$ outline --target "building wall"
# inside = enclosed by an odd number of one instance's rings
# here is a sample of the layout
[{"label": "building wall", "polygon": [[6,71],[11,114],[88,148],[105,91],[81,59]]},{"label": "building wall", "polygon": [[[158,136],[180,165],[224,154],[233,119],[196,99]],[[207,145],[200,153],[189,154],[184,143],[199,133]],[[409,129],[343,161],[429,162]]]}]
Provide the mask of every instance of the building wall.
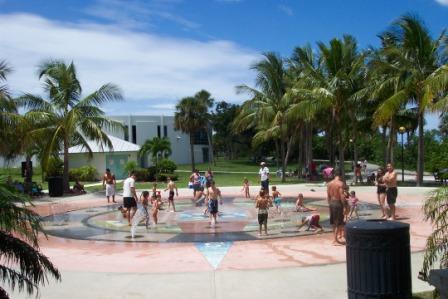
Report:
[{"label": "building wall", "polygon": [[[170,159],[171,159],[178,164],[187,164],[191,162],[190,153],[189,135],[174,130],[174,116],[157,116],[141,115],[135,116],[130,115],[126,116],[109,116],[110,118],[121,122],[128,127],[128,141],[133,143],[132,125],[136,126],[136,138],[137,144],[141,146],[146,140],[151,139],[158,136],[158,126],[160,126],[160,137],[164,137],[164,126],[167,126],[167,138],[170,139],[172,152]],[[208,145],[194,145],[195,161],[197,163],[204,163],[203,148],[208,148]],[[109,134],[125,140],[125,133],[121,132],[108,131]],[[148,166],[151,164],[149,156],[146,161],[142,161],[143,166]]]},{"label": "building wall", "polygon": [[[104,172],[107,167],[106,162],[106,155],[127,155],[127,161],[137,161],[137,152],[117,152],[113,153],[93,153],[92,159],[91,157],[90,159],[87,153],[71,154],[69,156],[69,167],[70,169],[74,168],[78,168],[87,165],[93,166],[97,171],[97,179],[101,179]],[[117,178],[121,178],[118,175]]]}]

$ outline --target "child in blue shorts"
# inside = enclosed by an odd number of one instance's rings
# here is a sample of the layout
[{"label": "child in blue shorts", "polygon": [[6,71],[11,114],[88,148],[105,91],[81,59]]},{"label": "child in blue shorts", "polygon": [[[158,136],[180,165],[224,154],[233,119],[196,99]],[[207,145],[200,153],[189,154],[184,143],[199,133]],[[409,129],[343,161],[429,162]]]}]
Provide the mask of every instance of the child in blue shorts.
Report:
[{"label": "child in blue shorts", "polygon": [[272,195],[274,203],[274,204],[276,208],[277,213],[280,213],[281,201],[281,195],[279,191],[277,190],[276,186],[272,186]]}]

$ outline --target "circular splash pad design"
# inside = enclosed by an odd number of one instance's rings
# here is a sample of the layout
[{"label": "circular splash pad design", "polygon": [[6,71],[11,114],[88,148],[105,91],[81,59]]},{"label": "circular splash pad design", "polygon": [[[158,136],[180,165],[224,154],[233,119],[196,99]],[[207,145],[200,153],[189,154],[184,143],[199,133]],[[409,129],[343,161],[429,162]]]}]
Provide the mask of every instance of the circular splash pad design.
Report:
[{"label": "circular splash pad design", "polygon": [[[223,198],[223,204],[219,206],[218,222],[213,227],[210,223],[210,218],[204,214],[205,206],[197,205],[189,200],[175,200],[176,212],[167,212],[168,206],[166,202],[158,214],[158,224],[154,225],[150,216],[151,222],[148,230],[143,222],[137,228],[134,238],[131,237],[130,228],[127,221],[117,209],[118,205],[113,205],[83,209],[49,216],[43,218],[45,230],[48,234],[64,238],[121,242],[218,242],[252,240],[271,238],[291,237],[312,234],[312,231],[297,230],[303,216],[318,213],[325,231],[332,231],[329,224],[328,207],[325,199],[306,200],[306,207],[317,209],[313,212],[295,212],[295,198],[283,198],[280,212],[277,212],[275,207],[270,208],[268,223],[268,236],[258,237],[258,219],[254,200],[241,198]],[[362,218],[371,218],[378,214],[378,207],[374,205],[362,204],[359,213]]]}]

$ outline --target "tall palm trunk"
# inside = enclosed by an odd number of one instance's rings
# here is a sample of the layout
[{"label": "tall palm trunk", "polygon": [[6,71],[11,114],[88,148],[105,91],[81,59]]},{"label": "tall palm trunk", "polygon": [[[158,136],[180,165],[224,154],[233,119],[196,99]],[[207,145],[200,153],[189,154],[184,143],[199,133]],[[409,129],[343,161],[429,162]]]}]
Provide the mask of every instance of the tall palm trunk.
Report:
[{"label": "tall palm trunk", "polygon": [[281,141],[280,148],[281,152],[282,170],[282,176],[281,181],[284,182],[285,182],[286,178],[286,153],[285,146],[287,142],[285,134],[283,132],[283,126],[280,126],[281,137]]},{"label": "tall palm trunk", "polygon": [[300,137],[298,144],[299,148],[298,149],[298,163],[297,167],[298,173],[298,177],[301,178],[303,174],[303,168],[304,162],[303,164],[304,159],[305,145],[304,137],[305,135],[304,130],[305,130],[303,126],[302,126],[299,131]]},{"label": "tall palm trunk", "polygon": [[25,193],[30,194],[31,194],[32,180],[32,175],[31,156],[28,154],[26,154],[25,171],[25,183],[24,185]]},{"label": "tall palm trunk", "polygon": [[332,111],[331,120],[329,128],[329,155],[330,153],[329,162],[330,164],[334,169],[335,165],[335,155],[334,132],[334,128],[333,124],[335,123],[335,110],[333,109]]},{"label": "tall palm trunk", "polygon": [[208,154],[209,163],[208,163],[210,168],[213,163],[215,166],[213,152],[213,147],[212,140],[211,131],[208,125],[206,129],[208,145],[209,149]]},{"label": "tall palm trunk", "polygon": [[196,170],[195,169],[195,164],[194,151],[194,147],[193,136],[191,132],[190,135],[190,147],[191,157],[192,171]]},{"label": "tall palm trunk", "polygon": [[280,156],[279,151],[280,153],[279,146],[279,141],[277,140],[275,140],[275,152],[276,168],[278,169],[280,165],[279,162],[281,159],[279,158]]},{"label": "tall palm trunk", "polygon": [[424,114],[423,112],[419,112],[418,117],[418,128],[419,132],[418,143],[418,152],[417,171],[417,186],[422,186],[423,182],[424,164]]},{"label": "tall palm trunk", "polygon": [[386,163],[393,163],[394,161],[394,157],[393,153],[394,147],[394,142],[395,138],[394,137],[396,132],[395,131],[395,123],[393,118],[392,117],[390,124],[388,140],[387,147],[387,156]]},{"label": "tall palm trunk", "polygon": [[[387,142],[387,127],[385,126],[384,125],[383,130],[381,135],[382,139],[382,143],[383,145],[386,144]],[[385,161],[389,160],[387,158],[387,147],[385,147],[383,146],[383,160]]]},{"label": "tall palm trunk", "polygon": [[64,158],[63,177],[63,186],[64,192],[68,193],[70,192],[69,179],[69,166],[68,143],[67,137],[64,137],[63,148],[64,146]]}]

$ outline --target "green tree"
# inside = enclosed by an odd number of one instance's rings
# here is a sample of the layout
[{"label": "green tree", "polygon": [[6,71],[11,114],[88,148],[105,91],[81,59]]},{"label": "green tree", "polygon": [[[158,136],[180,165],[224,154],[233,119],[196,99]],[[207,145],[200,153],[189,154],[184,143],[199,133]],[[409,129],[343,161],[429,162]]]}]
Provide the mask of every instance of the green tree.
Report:
[{"label": "green tree", "polygon": [[[2,258],[0,262],[0,281],[8,285],[13,291],[16,287],[21,291],[25,290],[29,294],[38,293],[39,285],[45,285],[48,281],[48,275],[58,280],[62,277],[56,267],[51,263],[49,259],[40,252],[38,241],[39,234],[43,232],[39,215],[28,209],[27,206],[32,205],[30,200],[27,196],[17,193],[10,188],[5,178],[0,176],[0,255]],[[6,291],[0,286],[0,298],[8,298]]]},{"label": "green tree", "polygon": [[48,125],[43,128],[34,130],[34,133],[50,136],[44,151],[43,165],[45,166],[49,156],[56,151],[62,148],[64,159],[64,166],[63,179],[64,189],[67,193],[70,189],[68,175],[69,167],[68,150],[70,146],[81,145],[87,149],[91,155],[91,150],[88,144],[88,140],[94,140],[112,149],[112,143],[103,129],[117,130],[123,128],[120,123],[107,118],[99,106],[112,101],[119,101],[123,99],[120,89],[115,85],[109,83],[102,86],[97,90],[83,98],[82,91],[73,62],[67,65],[62,61],[55,60],[45,62],[39,66],[39,78],[43,80],[44,89],[48,95],[48,99],[44,99],[38,96],[27,94],[19,98],[19,103],[30,110],[25,114],[32,118],[40,119]]},{"label": "green tree", "polygon": [[154,137],[153,139],[149,139],[145,141],[145,142],[141,147],[139,151],[139,157],[143,157],[149,153],[151,156],[156,165],[158,165],[159,158],[159,154],[162,158],[167,158],[172,153],[171,149],[171,145],[170,141],[166,138]]},{"label": "green tree", "polygon": [[[285,64],[282,58],[274,53],[270,52],[264,54],[264,58],[251,67],[257,72],[256,85],[259,89],[253,88],[246,85],[242,85],[237,87],[238,92],[250,94],[252,98],[244,102],[241,110],[234,123],[234,127],[237,132],[251,128],[256,128],[257,132],[253,138],[254,143],[260,143],[271,139],[276,141],[277,146],[280,150],[282,173],[286,173],[286,149],[291,141],[288,137],[288,122],[287,113],[291,103],[291,98],[286,96],[287,86],[287,72]],[[284,174],[281,181],[285,181]]]},{"label": "green tree", "polygon": [[440,95],[440,90],[434,87],[446,86],[447,79],[440,68],[446,54],[443,50],[446,37],[444,31],[438,39],[433,39],[424,24],[416,16],[404,15],[392,24],[391,28],[382,35],[384,45],[382,50],[388,59],[380,63],[385,75],[384,80],[377,85],[380,90],[393,88],[393,93],[378,108],[375,117],[380,120],[390,119],[399,110],[409,105],[415,105],[417,109],[418,126],[417,186],[423,184],[424,159],[424,119],[425,113],[431,105]]}]

